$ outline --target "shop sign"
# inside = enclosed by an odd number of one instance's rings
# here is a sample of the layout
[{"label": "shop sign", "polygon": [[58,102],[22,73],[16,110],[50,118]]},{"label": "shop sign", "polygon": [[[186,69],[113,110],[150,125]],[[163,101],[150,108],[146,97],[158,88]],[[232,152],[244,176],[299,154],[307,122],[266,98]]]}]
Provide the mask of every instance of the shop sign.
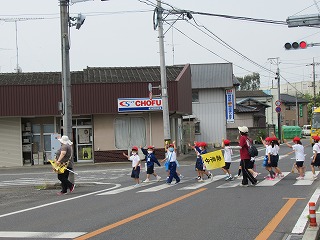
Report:
[{"label": "shop sign", "polygon": [[162,110],[162,99],[158,98],[151,99],[147,98],[119,98],[118,101],[118,112],[122,112],[139,111],[157,111]]}]

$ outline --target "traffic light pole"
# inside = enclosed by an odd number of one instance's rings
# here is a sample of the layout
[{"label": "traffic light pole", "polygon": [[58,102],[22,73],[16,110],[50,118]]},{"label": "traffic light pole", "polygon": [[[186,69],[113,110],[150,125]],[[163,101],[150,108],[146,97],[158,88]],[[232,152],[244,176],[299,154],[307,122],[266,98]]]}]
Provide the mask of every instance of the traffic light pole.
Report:
[{"label": "traffic light pole", "polygon": [[60,9],[61,31],[61,42],[62,64],[62,88],[63,118],[63,135],[67,135],[72,140],[72,114],[71,87],[70,66],[70,62],[69,51],[70,47],[69,42],[69,0],[60,0]]},{"label": "traffic light pole", "polygon": [[163,117],[164,137],[164,141],[166,142],[171,140],[170,128],[169,113],[168,101],[167,84],[166,69],[165,62],[164,43],[163,24],[162,13],[163,15],[163,10],[161,6],[161,0],[157,0],[157,9],[158,35],[159,39],[160,61],[161,83],[162,106],[163,110]]}]

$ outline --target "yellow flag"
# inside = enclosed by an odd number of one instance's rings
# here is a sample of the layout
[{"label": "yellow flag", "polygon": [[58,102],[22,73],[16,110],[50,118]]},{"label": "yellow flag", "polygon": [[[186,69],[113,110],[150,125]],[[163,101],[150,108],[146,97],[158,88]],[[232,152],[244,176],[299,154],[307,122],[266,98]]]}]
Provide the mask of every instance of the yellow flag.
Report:
[{"label": "yellow flag", "polygon": [[53,160],[48,160],[52,166],[53,169],[56,173],[61,174],[65,172],[66,168],[66,166],[64,165],[57,165],[57,163]]},{"label": "yellow flag", "polygon": [[207,170],[211,170],[224,167],[225,165],[224,157],[221,150],[216,150],[218,151],[211,152],[204,154],[201,155],[202,158]]}]

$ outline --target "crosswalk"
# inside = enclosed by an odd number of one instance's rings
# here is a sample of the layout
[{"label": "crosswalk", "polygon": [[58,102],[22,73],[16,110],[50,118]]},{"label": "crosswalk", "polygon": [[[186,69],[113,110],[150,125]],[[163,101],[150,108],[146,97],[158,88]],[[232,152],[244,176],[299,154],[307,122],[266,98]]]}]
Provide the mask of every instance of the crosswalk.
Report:
[{"label": "crosswalk", "polygon": [[[221,184],[214,188],[220,189],[240,187],[241,183],[241,179],[236,179],[233,181],[225,181],[225,175],[217,175],[209,179],[205,180],[202,182],[198,182],[193,178],[187,178],[181,179],[180,184],[174,184],[174,182],[171,184],[164,183],[163,182],[152,181],[148,183],[142,183],[140,187],[131,186],[123,187],[118,188],[113,190],[100,193],[95,195],[101,196],[112,195],[121,193],[129,191],[134,191],[137,193],[152,193],[156,192],[170,188],[181,191],[191,190],[195,190],[203,187],[210,184],[215,183]],[[289,174],[292,172],[283,172],[283,178],[276,178],[272,180],[268,180],[258,176],[259,182],[255,187],[274,187],[280,182],[290,178],[291,181],[293,176],[294,181],[293,186],[308,186],[313,184],[317,179],[313,179],[313,175],[311,171],[305,173],[305,178],[302,180],[297,180],[294,178],[298,175]],[[317,176],[320,172],[315,172]],[[284,184],[288,184],[287,182]]]}]

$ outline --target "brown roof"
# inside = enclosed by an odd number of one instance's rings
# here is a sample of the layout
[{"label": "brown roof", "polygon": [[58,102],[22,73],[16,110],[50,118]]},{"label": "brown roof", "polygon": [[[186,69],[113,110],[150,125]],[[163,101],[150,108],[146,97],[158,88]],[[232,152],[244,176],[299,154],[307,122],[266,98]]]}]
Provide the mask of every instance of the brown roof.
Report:
[{"label": "brown roof", "polygon": [[[110,83],[133,82],[160,82],[161,78],[160,67],[87,67],[87,69],[80,71],[71,72],[71,84],[90,83]],[[31,73],[0,73],[0,85],[31,85],[54,84],[61,84],[61,72],[33,72]],[[167,81],[175,81],[181,72],[184,66],[167,66],[166,69]]]}]

